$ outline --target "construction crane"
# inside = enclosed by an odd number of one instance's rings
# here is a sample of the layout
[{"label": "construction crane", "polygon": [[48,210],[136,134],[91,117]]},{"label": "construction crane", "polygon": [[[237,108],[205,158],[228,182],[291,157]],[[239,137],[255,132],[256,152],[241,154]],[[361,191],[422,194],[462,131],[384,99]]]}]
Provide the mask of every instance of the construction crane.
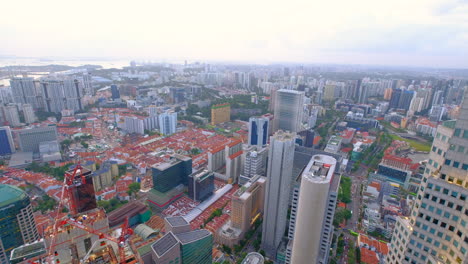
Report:
[{"label": "construction crane", "polygon": [[[86,178],[82,175],[83,167],[78,163],[74,168],[72,173],[66,171],[65,175],[59,203],[56,209],[56,212],[53,227],[52,237],[50,245],[48,249],[47,258],[47,262],[50,264],[54,263],[53,258],[56,254],[52,254],[55,246],[55,240],[57,236],[59,227],[61,227],[68,224],[92,234],[98,235],[100,239],[110,240],[118,245],[120,259],[120,263],[127,263],[125,256],[125,246],[129,239],[128,238],[133,234],[133,230],[129,226],[128,216],[126,217],[124,222],[121,227],[122,231],[118,238],[112,236],[94,229],[94,228],[87,226],[72,217],[78,215],[77,204],[76,198],[73,193],[74,188],[82,184],[86,184]],[[66,217],[62,219],[59,219],[59,215],[64,206],[67,202],[71,217]],[[87,216],[82,216],[84,220]]]},{"label": "construction crane", "polygon": [[[129,228],[129,224],[128,217],[126,217],[124,222],[121,227],[121,233],[119,237],[113,237],[105,233],[99,232],[99,231],[87,226],[72,218],[66,218],[60,222],[59,226],[63,226],[69,224],[85,231],[92,234],[97,235],[99,239],[103,239],[114,242],[118,245],[120,261],[120,264],[127,263],[125,256],[125,245],[129,237],[129,236],[133,234],[133,229]],[[83,220],[87,219],[84,215]]]}]

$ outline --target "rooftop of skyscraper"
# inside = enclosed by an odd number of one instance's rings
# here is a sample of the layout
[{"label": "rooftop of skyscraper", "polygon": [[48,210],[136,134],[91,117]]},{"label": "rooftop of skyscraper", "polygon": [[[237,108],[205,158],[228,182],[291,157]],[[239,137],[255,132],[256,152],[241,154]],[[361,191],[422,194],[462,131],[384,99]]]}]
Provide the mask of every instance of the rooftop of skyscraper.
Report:
[{"label": "rooftop of skyscraper", "polygon": [[17,187],[10,185],[0,184],[0,207],[10,204],[25,198],[27,197],[27,195],[24,191]]},{"label": "rooftop of skyscraper", "polygon": [[336,160],[333,157],[325,155],[314,155],[304,171],[303,176],[309,180],[315,182],[328,182],[332,180],[332,178],[336,164]]}]

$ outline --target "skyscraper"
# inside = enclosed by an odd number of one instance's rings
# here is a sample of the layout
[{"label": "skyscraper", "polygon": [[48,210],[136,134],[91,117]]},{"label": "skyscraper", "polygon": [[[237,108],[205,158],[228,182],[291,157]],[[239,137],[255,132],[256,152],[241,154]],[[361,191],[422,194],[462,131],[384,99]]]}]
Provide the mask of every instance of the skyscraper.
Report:
[{"label": "skyscraper", "polygon": [[10,106],[5,106],[4,105],[3,110],[5,117],[6,120],[10,126],[20,126],[21,123],[20,122],[19,116],[18,109],[16,105],[8,105]]},{"label": "skyscraper", "polygon": [[6,126],[2,127],[0,127],[0,156],[7,155],[9,155],[15,152],[15,148],[11,132],[10,127]]},{"label": "skyscraper", "polygon": [[301,130],[301,125],[303,113],[304,92],[300,92],[298,91],[281,89],[277,91],[276,97],[274,117],[274,124],[275,130],[281,130],[293,132],[297,132]]},{"label": "skyscraper", "polygon": [[44,101],[44,105],[45,111],[58,113],[65,109],[77,111],[83,110],[84,105],[82,101],[83,93],[83,86],[81,82],[77,79],[70,79],[60,80],[51,79],[47,80],[44,80],[40,83]]},{"label": "skyscraper", "polygon": [[314,155],[302,173],[299,191],[295,189],[292,208],[289,233],[290,239],[287,256],[287,263],[297,264],[310,263],[317,263],[324,264],[328,263],[329,250],[331,243],[333,228],[332,223],[337,200],[340,177],[335,175],[336,159],[327,155]]},{"label": "skyscraper", "polygon": [[394,89],[391,94],[391,96],[389,104],[389,108],[394,108],[394,109],[398,108],[400,99],[402,92],[402,90],[400,89]]},{"label": "skyscraper", "polygon": [[13,101],[17,104],[29,104],[35,109],[42,108],[42,99],[40,91],[36,86],[37,82],[31,77],[15,77],[10,80],[10,83],[13,97]]},{"label": "skyscraper", "polygon": [[400,109],[409,110],[410,105],[415,93],[414,91],[410,91],[404,90],[406,91],[402,91],[398,105],[399,110]]},{"label": "skyscraper", "polygon": [[248,144],[251,145],[255,145],[262,146],[267,144],[268,135],[269,119],[266,117],[250,117],[249,120],[249,127]]},{"label": "skyscraper", "polygon": [[280,131],[271,136],[269,154],[269,162],[267,172],[267,181],[265,195],[264,218],[262,232],[262,245],[268,256],[274,257],[277,249],[284,235],[287,221],[287,213],[290,194],[292,177],[296,133]]},{"label": "skyscraper", "polygon": [[468,217],[468,154],[468,89],[465,89],[464,96],[458,120],[447,121],[438,127],[419,190],[409,218],[399,216],[392,238],[390,252],[387,258],[387,263],[393,264],[400,263],[413,263],[417,264],[430,263],[466,263],[468,246],[468,230],[467,225]]},{"label": "skyscraper", "polygon": [[0,184],[0,210],[1,214],[0,223],[0,263],[9,263],[9,259],[11,250],[26,243],[30,243],[40,238],[35,223],[31,204],[28,195],[22,190],[14,186],[8,185]]},{"label": "skyscraper", "polygon": [[57,141],[57,129],[55,125],[53,126],[40,127],[28,129],[23,129],[16,132],[18,136],[20,149],[24,152],[39,152],[39,146],[41,142],[52,141]]},{"label": "skyscraper", "polygon": [[117,85],[113,84],[112,86],[111,84],[111,96],[113,100],[121,98],[120,97],[120,93]]},{"label": "skyscraper", "polygon": [[159,126],[160,132],[164,135],[170,135],[175,133],[176,132],[177,120],[177,113],[175,112],[166,112],[164,113],[163,113],[158,116],[159,122]]}]

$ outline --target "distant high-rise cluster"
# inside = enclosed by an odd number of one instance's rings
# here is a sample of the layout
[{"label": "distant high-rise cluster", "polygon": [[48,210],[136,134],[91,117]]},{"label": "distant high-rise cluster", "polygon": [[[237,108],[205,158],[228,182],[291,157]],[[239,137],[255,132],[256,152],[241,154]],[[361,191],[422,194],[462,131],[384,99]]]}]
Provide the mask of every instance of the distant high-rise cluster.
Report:
[{"label": "distant high-rise cluster", "polygon": [[83,110],[84,108],[83,96],[86,94],[91,94],[92,90],[91,77],[86,74],[79,77],[64,77],[48,78],[40,80],[35,80],[31,77],[15,77],[10,80],[11,90],[12,90],[13,102],[17,104],[29,104],[34,110],[41,109],[47,112],[53,112],[58,113],[65,109],[77,111]]}]

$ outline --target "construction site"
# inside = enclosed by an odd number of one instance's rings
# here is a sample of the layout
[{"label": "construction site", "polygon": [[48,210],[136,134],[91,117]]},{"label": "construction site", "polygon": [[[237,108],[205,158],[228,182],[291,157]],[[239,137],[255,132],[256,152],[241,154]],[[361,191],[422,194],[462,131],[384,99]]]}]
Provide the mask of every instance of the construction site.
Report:
[{"label": "construction site", "polygon": [[74,264],[83,263],[104,263],[121,264],[126,263],[131,264],[142,263],[130,238],[134,231],[129,226],[129,218],[125,218],[122,224],[112,229],[109,226],[108,217],[102,208],[97,208],[97,204],[91,177],[91,171],[82,167],[78,164],[73,169],[66,172],[61,194],[61,199],[54,215],[55,217],[53,224],[46,228],[44,235],[44,241],[45,253],[30,259],[25,263],[40,263],[61,264],[70,263]]}]

